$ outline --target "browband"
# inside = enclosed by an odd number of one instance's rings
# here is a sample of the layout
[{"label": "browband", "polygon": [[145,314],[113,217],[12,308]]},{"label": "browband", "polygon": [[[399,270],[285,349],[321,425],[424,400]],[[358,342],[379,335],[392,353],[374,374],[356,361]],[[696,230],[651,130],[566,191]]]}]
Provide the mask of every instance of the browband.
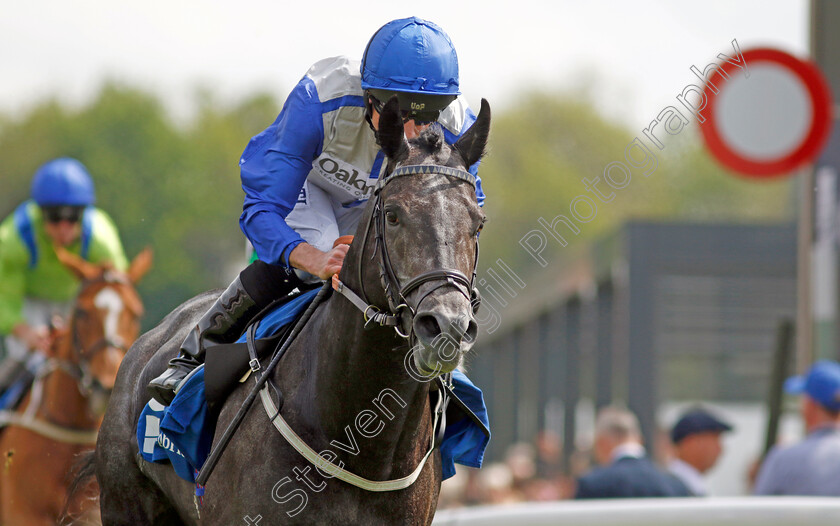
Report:
[{"label": "browband", "polygon": [[389,182],[395,178],[409,175],[432,174],[437,174],[449,176],[468,182],[475,188],[476,186],[476,177],[468,171],[459,168],[445,167],[437,165],[408,165],[398,167],[390,174],[378,181],[377,186],[377,190],[381,189]]}]

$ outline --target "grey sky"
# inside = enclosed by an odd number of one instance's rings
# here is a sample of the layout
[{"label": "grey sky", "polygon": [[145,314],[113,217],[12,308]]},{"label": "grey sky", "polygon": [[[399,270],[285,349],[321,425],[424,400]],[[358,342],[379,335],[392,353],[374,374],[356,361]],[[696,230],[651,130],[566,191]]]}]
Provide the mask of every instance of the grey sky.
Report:
[{"label": "grey sky", "polygon": [[75,103],[88,101],[107,77],[149,89],[162,96],[175,111],[186,115],[194,88],[201,85],[212,88],[221,102],[231,102],[257,90],[270,90],[281,100],[310,65],[318,59],[340,53],[359,58],[370,35],[385,21],[414,14],[435,21],[450,34],[460,55],[462,88],[474,105],[484,96],[496,107],[512,108],[522,88],[584,88],[602,111],[632,125],[643,125],[695,78],[688,70],[692,63],[702,68],[722,52],[731,52],[731,40],[736,38],[743,49],[757,45],[772,45],[801,56],[807,55],[808,5],[807,1],[709,0],[703,2],[642,0],[629,2],[599,0],[539,2],[534,0],[467,2],[435,0],[407,3],[373,0],[354,2],[331,0],[295,3],[265,0],[146,0],[138,3],[119,0],[30,0],[23,2],[3,1],[0,14],[0,112],[17,115],[45,96],[56,96]]}]

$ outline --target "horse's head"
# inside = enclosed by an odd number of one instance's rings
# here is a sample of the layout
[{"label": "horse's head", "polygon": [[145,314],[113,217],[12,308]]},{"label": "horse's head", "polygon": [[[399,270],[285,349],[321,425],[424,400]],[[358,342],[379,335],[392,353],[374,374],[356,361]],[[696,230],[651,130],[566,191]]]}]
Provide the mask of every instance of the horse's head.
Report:
[{"label": "horse's head", "polygon": [[[393,97],[384,107],[379,120],[378,142],[389,159],[385,174],[380,181],[368,216],[365,238],[360,248],[364,253],[364,282],[382,282],[382,289],[371,295],[377,305],[386,300],[392,311],[400,316],[399,333],[410,336],[414,364],[421,374],[429,378],[453,370],[473,344],[477,333],[472,304],[478,249],[478,236],[485,219],[476,197],[475,180],[466,170],[483,156],[489,132],[490,107],[483,99],[480,112],[472,128],[451,147],[445,142],[443,130],[438,125],[427,129],[416,139],[406,140],[397,98]],[[375,237],[376,243],[367,243],[368,237]],[[379,265],[368,264],[371,259],[380,261]]]},{"label": "horse's head", "polygon": [[65,345],[60,345],[55,357],[78,368],[81,384],[90,394],[98,393],[107,395],[113,388],[119,366],[127,350],[139,334],[143,304],[134,286],[151,267],[152,254],[150,249],[146,249],[136,256],[125,273],[114,270],[110,265],[98,265],[90,263],[64,249],[56,248],[59,260],[81,280],[82,284],[76,300],[69,326],[69,334]]}]

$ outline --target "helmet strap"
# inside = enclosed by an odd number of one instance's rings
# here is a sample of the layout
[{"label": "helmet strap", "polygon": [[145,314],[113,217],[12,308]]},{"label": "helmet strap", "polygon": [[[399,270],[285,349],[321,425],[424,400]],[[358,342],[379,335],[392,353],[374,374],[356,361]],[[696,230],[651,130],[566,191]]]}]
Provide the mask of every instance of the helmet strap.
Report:
[{"label": "helmet strap", "polygon": [[364,90],[364,94],[365,114],[364,112],[365,119],[369,126],[376,136],[377,131],[372,123],[372,114],[373,108],[370,99],[371,95],[369,94],[368,90]]}]

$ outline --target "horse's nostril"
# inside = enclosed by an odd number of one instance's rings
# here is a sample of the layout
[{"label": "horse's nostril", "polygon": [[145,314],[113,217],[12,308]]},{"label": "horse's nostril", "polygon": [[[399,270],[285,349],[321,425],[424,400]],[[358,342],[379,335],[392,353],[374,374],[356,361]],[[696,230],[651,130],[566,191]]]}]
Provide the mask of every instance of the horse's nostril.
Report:
[{"label": "horse's nostril", "polygon": [[467,329],[465,333],[464,340],[469,343],[474,343],[477,336],[478,329],[478,325],[474,320],[470,320]]},{"label": "horse's nostril", "polygon": [[441,333],[441,329],[436,317],[432,314],[418,314],[414,320],[414,326],[415,334],[422,339],[430,341],[437,337]]},{"label": "horse's nostril", "polygon": [[[460,316],[452,318],[430,312],[416,314],[414,321],[414,330],[417,337],[426,344],[437,345],[453,345],[460,348],[462,344],[471,345],[475,341],[478,331],[478,326],[471,316]],[[446,344],[441,343],[443,340]]]}]

